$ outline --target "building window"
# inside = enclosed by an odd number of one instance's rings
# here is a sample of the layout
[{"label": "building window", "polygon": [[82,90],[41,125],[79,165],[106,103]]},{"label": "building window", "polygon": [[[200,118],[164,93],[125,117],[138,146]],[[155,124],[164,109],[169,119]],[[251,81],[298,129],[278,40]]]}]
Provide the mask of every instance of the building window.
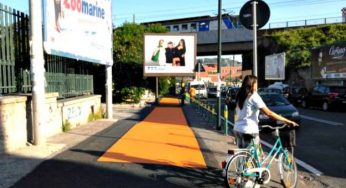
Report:
[{"label": "building window", "polygon": [[167,31],[171,31],[171,27],[170,26],[166,26]]},{"label": "building window", "polygon": [[187,31],[188,29],[188,25],[186,24],[182,24],[182,31]]},{"label": "building window", "polygon": [[179,31],[179,25],[174,25],[173,27],[173,31]]},{"label": "building window", "polygon": [[196,31],[197,29],[196,23],[191,23],[190,27],[191,29],[191,31]]}]

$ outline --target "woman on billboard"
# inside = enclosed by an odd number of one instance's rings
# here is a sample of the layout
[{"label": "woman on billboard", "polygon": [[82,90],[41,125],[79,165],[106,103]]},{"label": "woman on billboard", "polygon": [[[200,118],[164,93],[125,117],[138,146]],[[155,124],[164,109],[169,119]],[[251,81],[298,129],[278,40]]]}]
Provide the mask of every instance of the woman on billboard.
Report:
[{"label": "woman on billboard", "polygon": [[185,57],[186,49],[185,40],[183,39],[181,39],[176,47],[175,53],[175,57],[173,59],[173,66],[185,66]]},{"label": "woman on billboard", "polygon": [[162,66],[166,65],[166,59],[165,54],[164,41],[165,40],[161,39],[160,38],[159,43],[157,47],[154,51],[152,55],[151,61],[156,62],[160,65]]}]

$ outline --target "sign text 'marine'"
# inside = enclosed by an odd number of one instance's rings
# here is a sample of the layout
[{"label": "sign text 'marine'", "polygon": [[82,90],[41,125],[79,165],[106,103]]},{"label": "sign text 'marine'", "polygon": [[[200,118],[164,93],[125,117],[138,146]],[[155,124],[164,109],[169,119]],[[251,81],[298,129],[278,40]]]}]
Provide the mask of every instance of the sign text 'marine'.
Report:
[{"label": "sign text 'marine'", "polygon": [[97,2],[94,4],[88,2],[83,0],[64,0],[64,5],[66,9],[70,9],[73,11],[77,11],[77,12],[92,16],[104,19],[105,15],[105,9],[99,6],[98,6]]}]

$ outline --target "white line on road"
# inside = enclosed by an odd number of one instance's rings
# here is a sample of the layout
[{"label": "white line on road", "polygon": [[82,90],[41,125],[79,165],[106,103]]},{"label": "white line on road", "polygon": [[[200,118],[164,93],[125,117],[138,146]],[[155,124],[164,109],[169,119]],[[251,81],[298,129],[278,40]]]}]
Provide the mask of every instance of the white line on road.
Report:
[{"label": "white line on road", "polygon": [[[297,164],[299,165],[305,169],[309,171],[317,176],[321,176],[323,173],[310,165],[301,160],[297,158],[295,158]],[[274,145],[269,144],[269,143],[262,140],[261,139],[261,143],[266,146],[270,148],[274,147],[272,146]],[[233,126],[235,125],[232,122],[228,121],[227,123]],[[222,117],[221,118],[222,120],[226,120]]]},{"label": "white line on road", "polygon": [[321,119],[308,116],[303,115],[299,115],[301,116],[301,118],[314,121],[327,124],[329,125],[338,126],[343,126],[344,124],[342,123],[330,121]]},{"label": "white line on road", "polygon": [[[321,176],[323,173],[310,165],[297,158],[295,158],[297,164],[309,171],[314,174],[318,176]],[[271,148],[274,146],[270,144],[262,140],[261,139],[261,143],[266,146],[270,148]]]}]

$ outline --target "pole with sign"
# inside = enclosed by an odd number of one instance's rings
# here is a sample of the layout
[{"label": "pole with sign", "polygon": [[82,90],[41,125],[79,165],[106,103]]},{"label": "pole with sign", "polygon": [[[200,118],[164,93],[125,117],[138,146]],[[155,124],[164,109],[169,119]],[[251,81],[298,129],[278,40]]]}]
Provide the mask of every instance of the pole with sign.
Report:
[{"label": "pole with sign", "polygon": [[264,1],[260,0],[251,0],[244,4],[240,11],[239,15],[240,17],[240,21],[244,27],[248,29],[253,30],[253,75],[257,76],[257,29],[261,28],[262,27],[268,22],[270,15],[270,11],[269,7]]}]

